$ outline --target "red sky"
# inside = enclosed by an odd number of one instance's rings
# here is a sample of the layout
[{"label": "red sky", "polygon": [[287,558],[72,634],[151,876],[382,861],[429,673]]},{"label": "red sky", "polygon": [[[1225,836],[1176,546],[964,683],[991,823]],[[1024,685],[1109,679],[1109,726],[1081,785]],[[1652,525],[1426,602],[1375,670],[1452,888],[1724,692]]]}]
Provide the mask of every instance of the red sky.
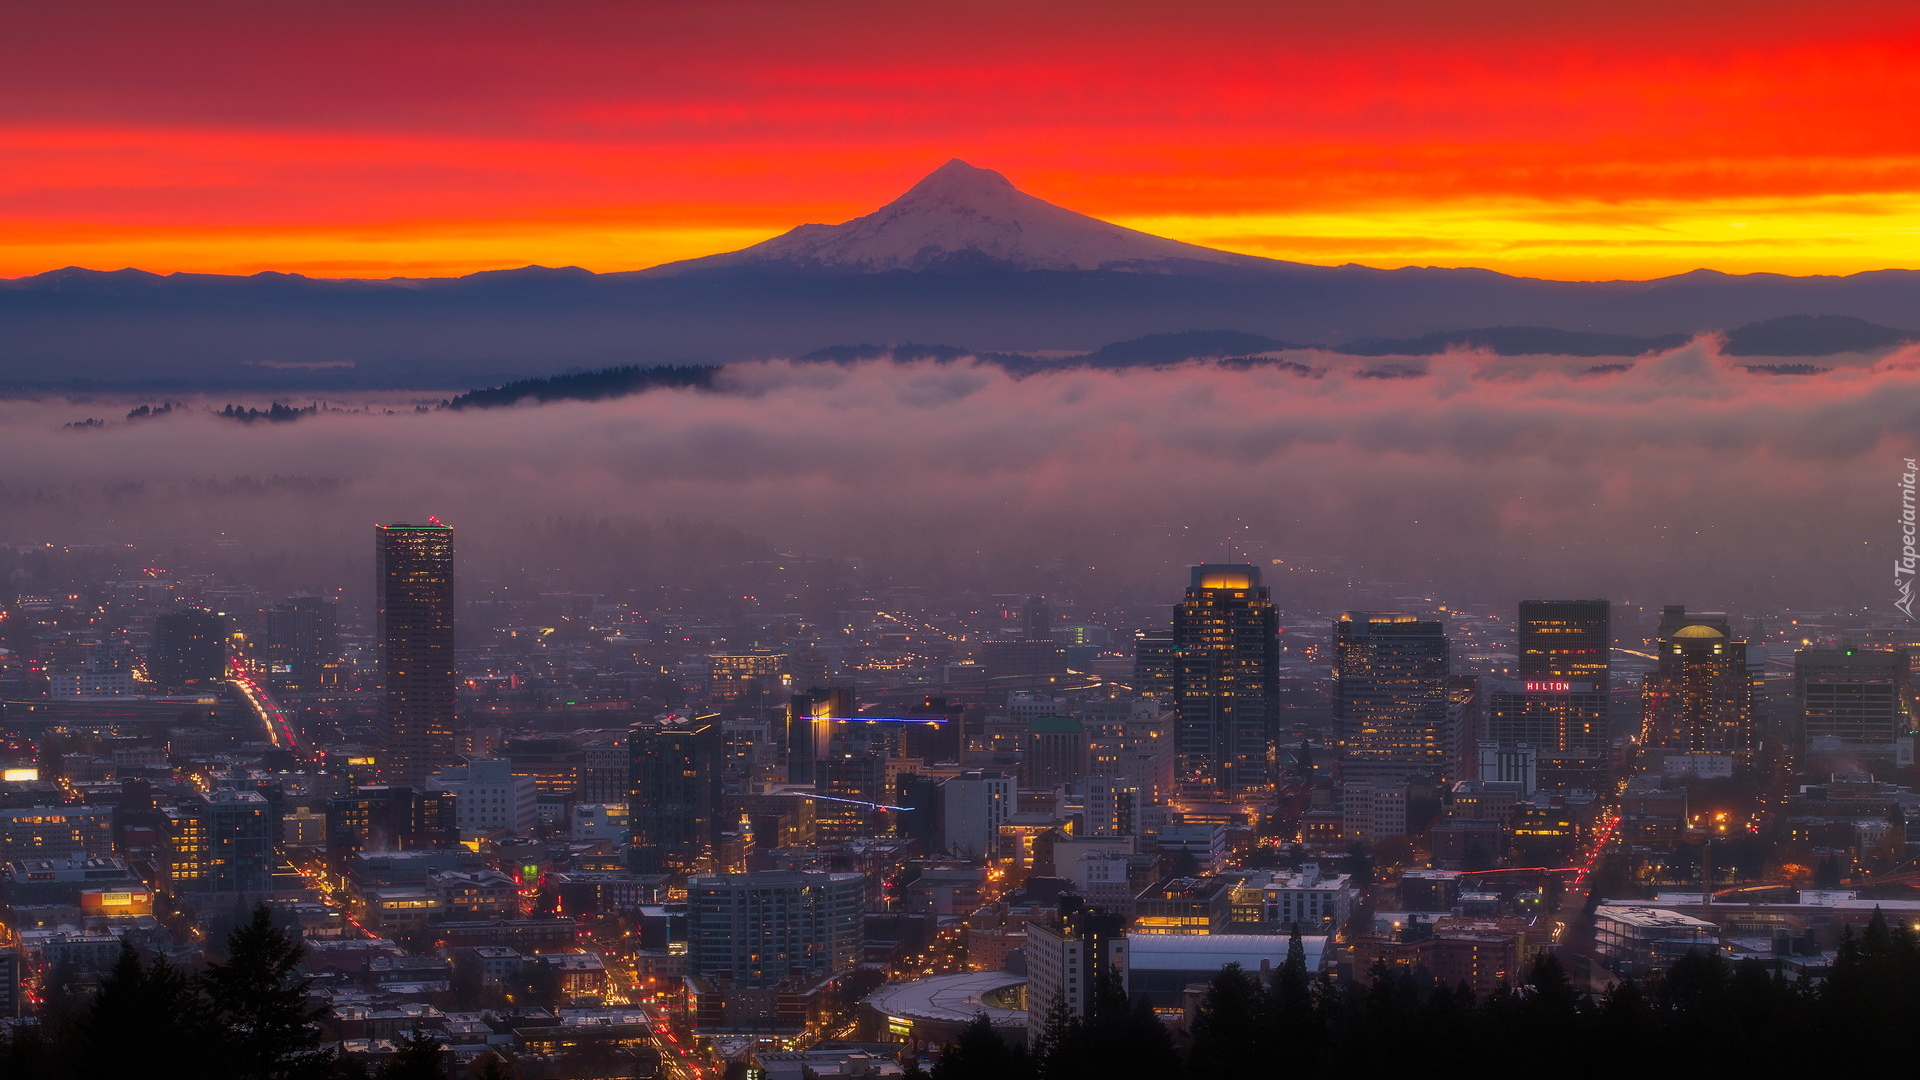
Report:
[{"label": "red sky", "polygon": [[43,4],[10,11],[0,52],[0,276],[71,265],[241,272],[270,268],[328,275],[442,274],[532,263],[621,270],[741,246],[807,221],[838,221],[872,209],[951,156],[999,170],[1034,195],[1126,225],[1235,250],[1320,263],[1471,265],[1555,277],[1641,277],[1695,268],[1835,273],[1920,263],[1920,7],[1887,3],[1618,3],[1581,6],[1503,3],[1214,4],[1152,4],[414,3]]}]

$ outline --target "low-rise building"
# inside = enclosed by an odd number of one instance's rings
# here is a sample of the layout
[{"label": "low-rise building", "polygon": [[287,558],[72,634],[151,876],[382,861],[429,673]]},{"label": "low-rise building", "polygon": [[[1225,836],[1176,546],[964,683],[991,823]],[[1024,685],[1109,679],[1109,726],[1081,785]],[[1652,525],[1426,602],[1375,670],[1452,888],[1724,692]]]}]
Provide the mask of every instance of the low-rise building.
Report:
[{"label": "low-rise building", "polygon": [[1642,978],[1663,971],[1678,959],[1692,952],[1710,952],[1718,948],[1719,930],[1715,923],[1667,909],[1632,906],[1600,905],[1594,915],[1596,953],[1616,975]]},{"label": "low-rise building", "polygon": [[1297,872],[1272,875],[1264,887],[1265,923],[1270,932],[1288,932],[1297,925],[1304,934],[1337,932],[1348,923],[1358,891],[1349,874],[1325,875],[1317,863],[1307,863]]},{"label": "low-rise building", "polygon": [[1131,932],[1135,935],[1162,935],[1167,934],[1198,935],[1226,933],[1231,921],[1231,884],[1224,879],[1211,877],[1177,877],[1168,879],[1140,893],[1135,900],[1135,913]]}]

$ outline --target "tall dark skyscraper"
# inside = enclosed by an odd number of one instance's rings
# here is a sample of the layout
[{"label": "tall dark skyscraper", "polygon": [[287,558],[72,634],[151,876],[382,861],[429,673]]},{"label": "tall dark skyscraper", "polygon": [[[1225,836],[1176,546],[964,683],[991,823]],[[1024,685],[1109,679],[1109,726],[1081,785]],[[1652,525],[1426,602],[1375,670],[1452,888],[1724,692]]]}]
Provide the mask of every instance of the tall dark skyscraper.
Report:
[{"label": "tall dark skyscraper", "polygon": [[633,725],[628,732],[629,769],[630,865],[641,872],[693,871],[711,858],[719,838],[724,745],[718,714],[698,717],[674,716]]},{"label": "tall dark skyscraper", "polygon": [[423,525],[399,524],[376,526],[376,641],[384,690],[384,738],[382,769],[389,782],[420,786],[430,774],[453,763],[455,755],[456,683],[454,649],[453,535],[450,527],[436,522]]},{"label": "tall dark skyscraper", "polygon": [[1343,776],[1347,779],[1396,783],[1416,774],[1449,774],[1449,691],[1450,648],[1442,623],[1403,613],[1347,612],[1334,622],[1335,726],[1340,744]]},{"label": "tall dark skyscraper", "polygon": [[1524,743],[1534,749],[1543,787],[1592,787],[1604,778],[1607,759],[1611,640],[1610,603],[1604,600],[1575,601],[1525,601],[1520,604],[1518,627],[1519,679],[1496,681],[1490,688],[1484,739],[1508,750]]},{"label": "tall dark skyscraper", "polygon": [[158,616],[155,621],[154,642],[148,656],[149,679],[170,691],[209,686],[224,677],[227,665],[229,622],[224,616],[201,608],[189,608]]},{"label": "tall dark skyscraper", "polygon": [[1175,739],[1179,785],[1193,795],[1227,797],[1264,787],[1271,782],[1270,761],[1278,715],[1278,661],[1277,616],[1268,588],[1262,585],[1258,567],[1238,564],[1208,564],[1193,567],[1186,595],[1174,610],[1171,640],[1172,694],[1178,717]]},{"label": "tall dark skyscraper", "polygon": [[1730,754],[1739,765],[1751,764],[1756,741],[1752,679],[1747,667],[1747,641],[1735,637],[1725,613],[1689,613],[1680,604],[1664,607],[1658,642],[1659,670],[1643,680],[1644,745],[1657,752]]}]

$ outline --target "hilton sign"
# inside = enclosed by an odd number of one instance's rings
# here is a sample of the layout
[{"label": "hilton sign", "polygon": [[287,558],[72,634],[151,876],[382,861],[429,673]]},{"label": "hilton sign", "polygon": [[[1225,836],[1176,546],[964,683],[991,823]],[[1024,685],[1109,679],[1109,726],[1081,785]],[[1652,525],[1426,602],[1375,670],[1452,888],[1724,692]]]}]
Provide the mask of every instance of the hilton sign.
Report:
[{"label": "hilton sign", "polygon": [[1591,692],[1591,684],[1559,680],[1530,680],[1523,683],[1523,690],[1527,693],[1582,693]]}]

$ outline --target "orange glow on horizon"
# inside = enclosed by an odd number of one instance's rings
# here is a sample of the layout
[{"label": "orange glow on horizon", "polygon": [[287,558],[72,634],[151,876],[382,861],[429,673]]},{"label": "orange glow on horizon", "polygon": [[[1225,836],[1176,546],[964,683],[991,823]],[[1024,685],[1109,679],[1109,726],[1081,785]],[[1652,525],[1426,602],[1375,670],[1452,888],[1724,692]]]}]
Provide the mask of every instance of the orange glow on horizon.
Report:
[{"label": "orange glow on horizon", "polygon": [[349,1],[325,16],[213,4],[183,18],[112,3],[27,13],[1,52],[0,278],[70,266],[229,273],[277,270],[327,277],[444,276],[531,264],[631,270],[744,246],[807,222],[836,222],[873,210],[951,156],[999,171],[1037,197],[1130,227],[1223,249],[1317,264],[1473,266],[1553,278],[1642,278],[1706,267],[1732,272],[1841,273],[1920,265],[1920,129],[1898,121],[1920,107],[1920,15],[1877,0],[1810,11],[1789,3],[1625,2],[1606,12],[1558,12],[1498,1],[1447,7],[1383,0],[1335,13],[1224,3],[1175,19],[1151,5],[971,5],[963,17],[875,16],[871,4],[845,3],[807,11],[748,1],[696,6],[590,4],[540,17],[509,5],[424,3],[403,13]]}]

